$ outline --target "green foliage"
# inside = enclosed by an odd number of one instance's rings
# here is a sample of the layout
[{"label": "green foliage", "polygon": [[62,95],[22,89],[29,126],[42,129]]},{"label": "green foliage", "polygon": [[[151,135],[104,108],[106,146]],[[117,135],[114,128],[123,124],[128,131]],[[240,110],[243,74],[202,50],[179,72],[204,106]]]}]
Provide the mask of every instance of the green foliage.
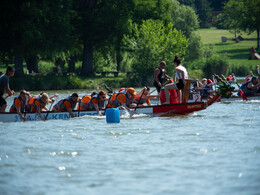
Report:
[{"label": "green foliage", "polygon": [[259,9],[260,5],[260,0],[230,0],[225,4],[224,11],[219,17],[219,20],[223,21],[222,24],[227,28],[233,32],[237,33],[241,31],[244,31],[250,33],[248,34],[255,32],[253,31],[258,31],[257,44],[257,48],[259,48],[259,35],[260,27],[259,29],[260,23],[260,13]]},{"label": "green foliage", "polygon": [[185,54],[186,49],[188,45],[187,39],[183,36],[181,32],[177,31],[176,29],[172,30],[174,25],[170,24],[166,26],[160,21],[149,20],[145,21],[144,20],[142,25],[133,24],[133,36],[125,36],[124,40],[124,44],[132,51],[131,53],[134,58],[133,65],[133,72],[137,83],[141,85],[148,84],[153,74],[154,69],[158,66],[161,60],[164,60],[169,63],[172,63],[175,55],[181,56]]},{"label": "green foliage", "polygon": [[[199,29],[198,31],[204,44],[204,57],[206,57],[205,52],[209,53],[209,56],[215,55],[224,56],[227,60],[229,65],[226,73],[229,74],[233,72],[237,75],[241,76],[245,76],[249,74],[249,71],[255,71],[255,67],[259,64],[259,60],[248,60],[250,53],[251,46],[255,46],[256,42],[255,42],[257,34],[255,33],[249,35],[245,33],[241,34],[244,40],[238,42],[232,41],[233,34],[226,30],[221,30],[212,28],[210,29]],[[227,42],[223,43],[221,41],[221,36],[224,36],[228,38]],[[213,49],[205,49],[205,46]],[[257,50],[257,53],[260,53],[260,50]],[[191,63],[189,61],[188,65]]]},{"label": "green foliage", "polygon": [[208,0],[177,0],[182,4],[187,5],[192,7],[195,10],[199,17],[200,28],[208,28],[209,26],[208,20],[209,22],[211,15],[211,13],[212,9]]},{"label": "green foliage", "polygon": [[203,55],[203,50],[204,52],[203,47],[204,47],[201,40],[200,36],[195,32],[191,34],[189,40],[189,45],[187,49],[187,54],[185,56],[185,61],[191,61],[201,58]]},{"label": "green foliage", "polygon": [[180,5],[180,4],[177,0],[173,0],[172,2],[174,9],[172,9],[172,18],[174,27],[178,30],[182,31],[188,39],[191,35],[193,31],[197,29],[199,26],[198,15],[197,17],[196,13],[193,8],[189,7],[190,6]]},{"label": "green foliage", "polygon": [[227,58],[225,58],[218,56],[213,56],[211,57],[206,59],[205,63],[203,67],[204,76],[207,78],[209,78],[213,75],[211,74],[226,74],[226,72],[228,68],[228,63]]}]

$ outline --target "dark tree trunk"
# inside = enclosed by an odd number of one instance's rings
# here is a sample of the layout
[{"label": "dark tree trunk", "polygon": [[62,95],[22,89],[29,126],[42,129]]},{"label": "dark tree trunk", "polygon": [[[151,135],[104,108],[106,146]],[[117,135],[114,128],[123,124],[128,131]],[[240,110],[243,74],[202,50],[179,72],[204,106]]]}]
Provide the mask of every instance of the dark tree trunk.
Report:
[{"label": "dark tree trunk", "polygon": [[65,62],[64,60],[60,58],[56,58],[55,61],[55,66],[57,67],[54,68],[54,72],[57,74],[62,74],[64,72]]},{"label": "dark tree trunk", "polygon": [[93,46],[89,44],[84,43],[83,58],[81,73],[81,75],[86,76],[94,76],[93,59]]},{"label": "dark tree trunk", "polygon": [[34,72],[37,73],[39,72],[38,67],[38,57],[35,55],[27,57],[25,59],[27,65],[27,69],[29,72],[30,73]]},{"label": "dark tree trunk", "polygon": [[24,77],[23,64],[23,58],[21,54],[17,54],[17,56],[16,54],[14,59],[15,69],[15,76],[18,77]]},{"label": "dark tree trunk", "polygon": [[260,30],[258,28],[257,30],[257,49],[259,49],[259,42],[260,36],[259,38]]},{"label": "dark tree trunk", "polygon": [[75,73],[75,57],[70,57],[70,58],[68,62],[68,72],[71,73]]},{"label": "dark tree trunk", "polygon": [[121,67],[122,57],[120,50],[120,48],[118,48],[116,53],[116,57],[117,69],[118,73],[119,72]]}]

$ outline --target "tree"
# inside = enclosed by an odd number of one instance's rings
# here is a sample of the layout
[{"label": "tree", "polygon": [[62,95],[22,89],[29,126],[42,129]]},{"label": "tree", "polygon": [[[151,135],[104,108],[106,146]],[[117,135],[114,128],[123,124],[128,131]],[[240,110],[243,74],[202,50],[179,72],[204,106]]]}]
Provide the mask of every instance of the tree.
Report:
[{"label": "tree", "polygon": [[154,69],[158,66],[161,60],[164,60],[169,63],[172,63],[175,55],[184,55],[188,44],[187,40],[180,31],[173,29],[173,25],[170,23],[164,27],[163,21],[156,21],[151,19],[144,21],[141,25],[133,24],[132,26],[133,32],[132,36],[128,35],[124,37],[124,42],[127,47],[131,52],[134,59],[133,66],[133,71],[135,78],[136,84],[142,85],[147,84],[152,84],[148,81],[153,77],[153,73]]},{"label": "tree", "polygon": [[181,5],[178,1],[174,0],[172,2],[173,6],[172,13],[172,19],[174,27],[178,30],[182,31],[185,35],[185,36],[189,38],[192,32],[196,30],[199,26],[198,16],[196,14],[193,8],[189,6]]},{"label": "tree", "polygon": [[[28,63],[30,62],[34,62],[38,55],[51,55],[64,50],[70,45],[69,37],[70,31],[69,18],[70,0],[59,0],[55,1],[49,0],[44,1],[22,0],[3,0],[0,9],[1,14],[0,19],[0,53],[13,57],[16,69],[16,76],[24,76],[23,67],[23,58],[26,58]],[[28,60],[33,59],[35,60]]]},{"label": "tree", "polygon": [[124,30],[127,24],[129,19],[129,13],[131,13],[133,8],[135,4],[135,0],[120,0],[116,1],[112,0],[81,0],[77,1],[73,1],[73,9],[75,12],[74,25],[78,33],[78,38],[83,45],[83,59],[82,64],[81,75],[92,76],[94,73],[93,55],[94,51],[104,46],[115,42],[117,33],[122,34],[117,31],[120,27]]},{"label": "tree", "polygon": [[201,28],[205,28],[209,27],[209,23],[212,13],[212,9],[208,0],[177,0],[182,4],[187,5],[192,7],[195,10],[199,17],[199,21],[200,25]]},{"label": "tree", "polygon": [[236,31],[241,30],[246,32],[250,34],[254,32],[255,30],[257,33],[257,47],[259,50],[259,43],[260,23],[260,13],[259,9],[260,5],[260,0],[250,1],[252,0],[230,0],[225,4],[224,9],[224,11],[221,17],[224,22],[226,27],[230,30],[234,30]]}]

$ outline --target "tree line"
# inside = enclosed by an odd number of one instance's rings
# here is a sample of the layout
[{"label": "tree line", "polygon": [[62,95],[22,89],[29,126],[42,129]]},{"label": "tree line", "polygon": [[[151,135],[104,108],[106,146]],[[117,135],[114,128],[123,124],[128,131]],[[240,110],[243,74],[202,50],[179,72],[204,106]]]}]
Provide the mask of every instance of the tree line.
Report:
[{"label": "tree line", "polygon": [[[223,10],[223,4],[229,2],[225,0],[216,1],[212,0],[145,0],[58,0],[54,1],[50,0],[41,1],[25,0],[2,0],[0,8],[0,51],[1,63],[14,63],[16,70],[16,76],[20,77],[24,77],[23,64],[25,62],[29,71],[38,72],[38,63],[39,59],[44,59],[53,61],[57,67],[63,67],[66,61],[68,65],[68,72],[75,72],[75,63],[81,60],[80,74],[84,76],[93,76],[95,72],[101,69],[114,69],[118,71],[122,69],[131,69],[141,83],[150,79],[145,77],[143,69],[149,73],[157,66],[160,60],[165,60],[170,63],[175,54],[185,58],[187,61],[196,59],[204,55],[202,45],[198,36],[194,31],[200,27],[209,27],[209,22],[212,10]],[[131,68],[127,67],[131,61]]]}]

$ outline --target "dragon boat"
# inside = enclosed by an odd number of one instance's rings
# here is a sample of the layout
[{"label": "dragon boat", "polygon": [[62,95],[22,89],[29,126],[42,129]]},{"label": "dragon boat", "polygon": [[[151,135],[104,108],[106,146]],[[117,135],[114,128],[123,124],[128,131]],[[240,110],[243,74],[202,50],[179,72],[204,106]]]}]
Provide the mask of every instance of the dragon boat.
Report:
[{"label": "dragon boat", "polygon": [[[206,101],[197,102],[193,102],[173,104],[169,104],[157,105],[147,106],[132,108],[135,112],[137,114],[146,114],[156,116],[164,116],[176,114],[177,115],[184,115],[199,111],[205,109],[216,101],[220,96],[221,95],[215,94],[214,97]],[[71,117],[69,113],[67,112],[58,112],[49,111],[45,112],[42,112],[43,119],[47,116],[46,120],[53,120],[70,119]],[[16,113],[15,113],[4,112],[0,113],[0,122],[22,122],[22,120],[20,116]],[[86,110],[82,111],[74,110],[73,112],[76,118],[77,117],[82,117],[87,115],[90,116],[97,116],[97,112],[94,110]],[[37,121],[41,120],[38,114],[36,113],[26,112],[28,113],[24,113],[25,118],[26,116],[26,121]],[[101,110],[101,114],[105,114],[105,109]]]}]

